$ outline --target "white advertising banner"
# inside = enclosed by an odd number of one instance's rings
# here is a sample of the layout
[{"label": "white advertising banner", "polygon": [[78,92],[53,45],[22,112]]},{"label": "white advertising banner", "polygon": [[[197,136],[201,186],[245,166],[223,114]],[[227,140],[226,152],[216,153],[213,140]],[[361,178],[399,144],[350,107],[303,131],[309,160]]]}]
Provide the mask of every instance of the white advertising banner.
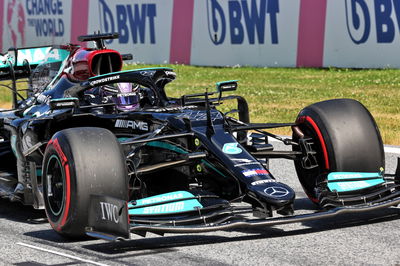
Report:
[{"label": "white advertising banner", "polygon": [[400,67],[400,1],[394,0],[328,0],[325,34],[324,67],[334,66],[338,67],[369,68]]},{"label": "white advertising banner", "polygon": [[93,33],[98,31],[105,32],[118,32],[121,36],[116,40],[111,40],[106,42],[109,47],[117,50],[122,53],[132,53],[136,62],[155,63],[160,64],[169,62],[171,27],[173,4],[173,0],[152,1],[146,0],[120,0],[116,1],[96,0],[90,0],[89,4],[88,27],[88,33]]},{"label": "white advertising banner", "polygon": [[99,32],[103,33],[118,32],[121,38],[105,42],[108,47],[124,53],[132,53],[136,62],[159,64],[178,63],[197,65],[222,66],[301,67],[322,67],[381,68],[389,67],[400,68],[400,0],[0,0],[0,12],[3,16],[0,20],[0,49],[3,53],[10,47],[25,47],[58,44],[77,43],[77,36]]},{"label": "white advertising banner", "polygon": [[247,1],[205,0],[201,1],[197,0],[194,7],[193,29],[191,63],[197,65],[205,65],[232,66],[237,65],[268,66],[296,66],[297,44],[300,0],[281,1],[277,0],[252,0]]},{"label": "white advertising banner", "polygon": [[71,8],[72,1],[54,0],[4,0],[3,9],[3,15],[1,19],[3,20],[2,39],[2,47],[4,51],[10,47],[19,47],[36,46],[66,43],[70,42]]}]

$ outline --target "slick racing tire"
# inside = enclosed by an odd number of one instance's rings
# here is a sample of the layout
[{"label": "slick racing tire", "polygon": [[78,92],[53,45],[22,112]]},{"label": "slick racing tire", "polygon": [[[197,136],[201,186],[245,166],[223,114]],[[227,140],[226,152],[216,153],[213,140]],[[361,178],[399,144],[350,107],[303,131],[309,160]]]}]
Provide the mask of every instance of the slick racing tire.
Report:
[{"label": "slick racing tire", "polygon": [[[319,201],[316,188],[319,176],[332,172],[379,172],[385,166],[384,157],[384,149],[382,139],[378,128],[374,119],[370,113],[360,102],[350,99],[335,99],[316,103],[304,108],[299,114],[296,121],[298,127],[305,136],[300,136],[294,131],[293,138],[298,141],[301,137],[310,139],[312,150],[316,151],[315,158],[318,166],[310,169],[304,161],[300,160],[295,160],[295,166],[298,177],[307,195],[317,205]],[[301,150],[299,146],[294,146],[294,150]]]},{"label": "slick racing tire", "polygon": [[86,238],[85,231],[88,221],[90,195],[102,195],[109,196],[123,200],[127,200],[128,195],[127,174],[125,159],[121,148],[114,135],[108,129],[83,127],[63,130],[56,133],[46,147],[43,164],[43,192],[46,212],[48,220],[55,231],[68,238]]}]

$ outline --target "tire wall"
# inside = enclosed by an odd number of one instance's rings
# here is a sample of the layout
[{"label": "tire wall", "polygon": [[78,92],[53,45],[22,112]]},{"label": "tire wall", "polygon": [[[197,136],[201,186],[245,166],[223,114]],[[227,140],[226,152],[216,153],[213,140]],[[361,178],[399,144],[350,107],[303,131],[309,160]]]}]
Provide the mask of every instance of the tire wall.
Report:
[{"label": "tire wall", "polygon": [[274,67],[330,67],[373,68],[400,67],[400,61],[396,56],[400,40],[400,5],[397,0],[228,0],[23,0],[0,0],[0,11],[3,15],[0,21],[0,49],[3,53],[10,47],[23,47],[53,44],[76,43],[77,36],[95,32],[120,32],[120,39],[109,42],[108,46],[124,53],[132,53],[136,62],[163,64],[166,63],[180,63],[196,65],[228,66],[243,65]]}]

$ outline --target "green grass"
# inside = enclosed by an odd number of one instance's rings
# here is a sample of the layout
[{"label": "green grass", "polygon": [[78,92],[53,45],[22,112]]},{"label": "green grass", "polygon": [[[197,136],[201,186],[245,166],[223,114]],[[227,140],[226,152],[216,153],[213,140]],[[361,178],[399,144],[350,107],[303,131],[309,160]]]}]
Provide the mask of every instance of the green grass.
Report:
[{"label": "green grass", "polygon": [[[370,110],[376,120],[386,144],[400,145],[400,70],[387,69],[383,70],[359,70],[341,69],[267,68],[254,68],[248,67],[228,68],[201,67],[177,65],[164,65],[162,66],[174,68],[177,74],[177,79],[167,86],[167,94],[174,97],[195,92],[204,92],[206,88],[214,90],[216,81],[239,79],[239,87],[236,94],[246,97],[250,107],[250,117],[252,122],[290,122],[294,121],[299,111],[304,107],[318,101],[336,98],[352,98],[360,101]],[[9,100],[3,96],[5,89],[0,88],[0,107],[2,101]],[[290,129],[279,129],[276,133],[290,135]],[[152,67],[156,65],[135,65],[126,68],[133,68]],[[225,110],[234,105],[226,103]]]}]

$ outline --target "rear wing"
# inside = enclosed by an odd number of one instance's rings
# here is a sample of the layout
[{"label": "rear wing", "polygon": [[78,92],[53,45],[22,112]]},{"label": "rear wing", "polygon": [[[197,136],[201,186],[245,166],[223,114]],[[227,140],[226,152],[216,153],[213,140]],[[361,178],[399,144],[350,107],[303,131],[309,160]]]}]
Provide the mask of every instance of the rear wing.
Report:
[{"label": "rear wing", "polygon": [[9,49],[6,54],[0,56],[0,80],[14,80],[29,77],[31,70],[37,67],[40,63],[44,62],[49,51],[51,50],[52,46],[40,46],[38,47],[14,48]]},{"label": "rear wing", "polygon": [[11,87],[7,85],[2,84],[2,86],[9,88],[13,94],[13,108],[16,108],[18,103],[17,96],[23,97],[17,92],[16,80],[29,77],[32,69],[36,68],[38,65],[46,60],[49,52],[53,46],[41,46],[39,47],[31,47],[16,49],[18,48],[10,48],[6,54],[0,54],[0,81],[5,80],[11,80],[12,82]]}]

